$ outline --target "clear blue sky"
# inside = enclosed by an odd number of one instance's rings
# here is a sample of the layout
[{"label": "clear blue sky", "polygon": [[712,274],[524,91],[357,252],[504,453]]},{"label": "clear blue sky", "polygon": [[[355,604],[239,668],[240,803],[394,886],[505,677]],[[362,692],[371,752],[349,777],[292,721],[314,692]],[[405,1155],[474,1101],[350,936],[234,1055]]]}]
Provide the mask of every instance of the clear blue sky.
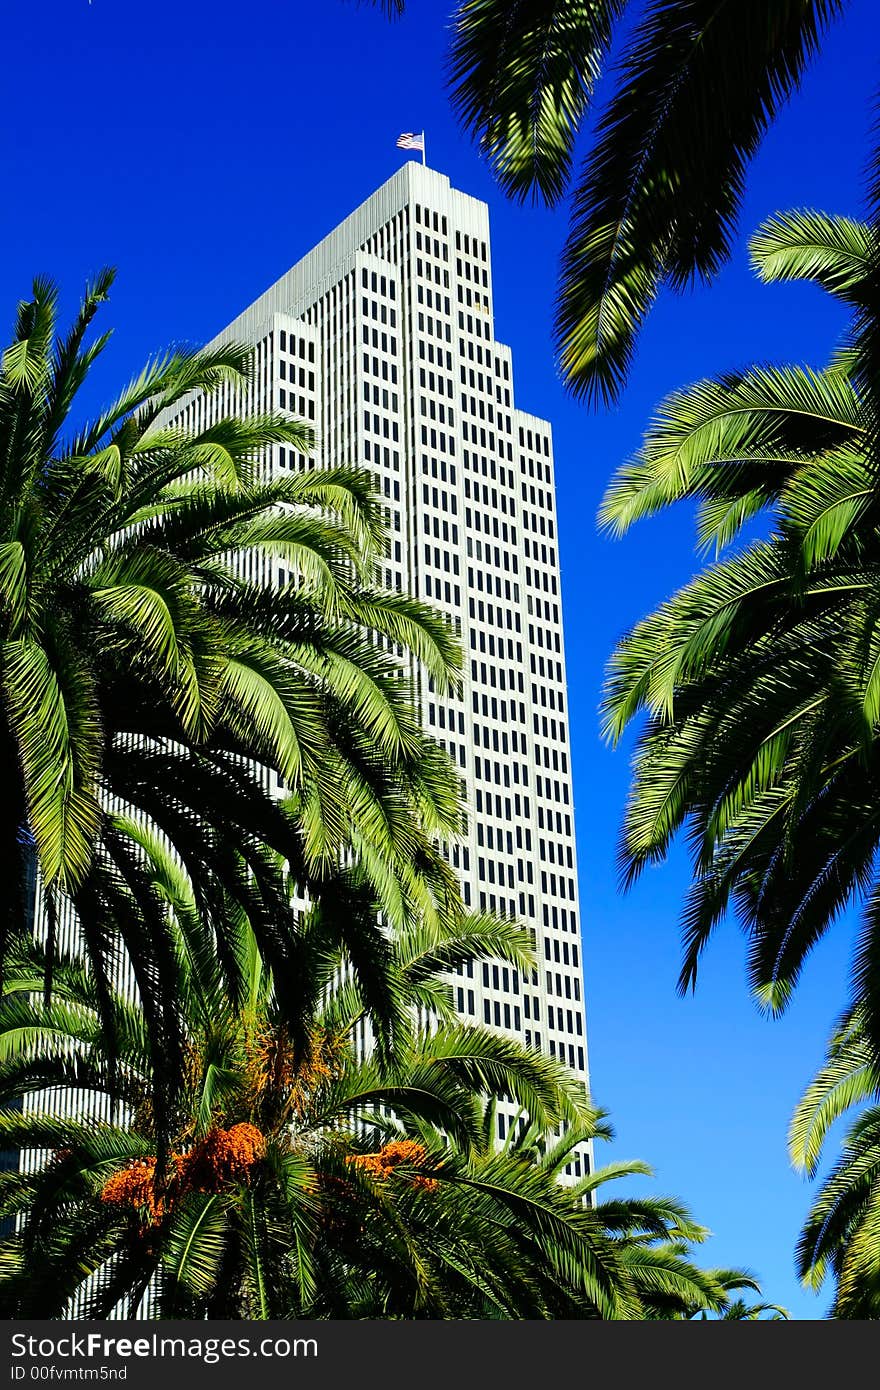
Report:
[{"label": "clear blue sky", "polygon": [[[6,201],[0,263],[0,310],[8,323],[34,272],[53,274],[72,305],[88,272],[107,262],[119,266],[119,278],[106,319],[117,327],[90,405],[109,395],[151,352],[172,340],[205,341],[393,172],[404,156],[393,145],[400,130],[427,129],[429,163],[491,206],[497,335],[513,347],[517,403],[554,421],[593,1089],[617,1121],[616,1155],[645,1157],[656,1166],[656,1189],[680,1194],[715,1234],[707,1256],[717,1263],[748,1263],[763,1278],[766,1294],[802,1317],[820,1317],[825,1304],[797,1288],[791,1250],[810,1194],[788,1167],[784,1136],[791,1105],[819,1059],[827,1026],[843,1004],[851,936],[845,924],[817,951],[791,1012],[782,1022],[762,1019],[746,995],[743,940],[731,924],[709,952],[695,998],[677,998],[678,912],[687,871],[680,854],[624,899],[616,894],[615,847],[628,778],[628,750],[612,753],[599,741],[597,709],[604,662],[617,636],[697,568],[688,512],[643,525],[621,544],[598,537],[593,519],[605,480],[637,443],[652,406],[670,389],[709,372],[761,359],[823,363],[842,327],[841,312],[804,287],[761,288],[751,280],[742,243],[730,268],[710,291],[663,301],[655,312],[623,403],[612,413],[593,415],[567,398],[557,380],[550,347],[550,309],[566,215],[506,205],[449,112],[442,80],[447,3],[412,0],[410,17],[391,27],[373,10],[340,0],[143,0],[8,0],[4,13],[2,164]],[[853,0],[806,84],[770,137],[749,178],[745,232],[773,210],[802,205],[859,214],[878,44],[876,0]]]}]

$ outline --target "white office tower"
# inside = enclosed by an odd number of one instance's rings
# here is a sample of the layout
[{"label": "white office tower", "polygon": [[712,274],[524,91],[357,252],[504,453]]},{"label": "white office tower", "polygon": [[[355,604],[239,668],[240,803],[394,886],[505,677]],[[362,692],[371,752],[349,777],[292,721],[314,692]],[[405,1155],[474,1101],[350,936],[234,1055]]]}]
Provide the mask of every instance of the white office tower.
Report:
[{"label": "white office tower", "polygon": [[[451,617],[465,647],[465,679],[461,699],[439,698],[425,679],[420,692],[425,726],[449,752],[458,767],[468,806],[467,836],[448,850],[470,906],[515,915],[534,928],[541,969],[529,980],[506,966],[469,966],[451,980],[460,1016],[515,1034],[528,1045],[563,1060],[587,1081],[587,1062],[551,431],[548,423],[514,408],[510,349],[495,341],[488,206],[450,187],[445,175],[409,162],[217,337],[255,344],[257,375],[255,409],[281,408],[315,426],[318,441],[313,461],[276,447],[274,467],[361,466],[373,471],[385,502],[391,537],[381,578],[387,586],[424,598]],[[514,1112],[498,1116],[502,1140]]]}]

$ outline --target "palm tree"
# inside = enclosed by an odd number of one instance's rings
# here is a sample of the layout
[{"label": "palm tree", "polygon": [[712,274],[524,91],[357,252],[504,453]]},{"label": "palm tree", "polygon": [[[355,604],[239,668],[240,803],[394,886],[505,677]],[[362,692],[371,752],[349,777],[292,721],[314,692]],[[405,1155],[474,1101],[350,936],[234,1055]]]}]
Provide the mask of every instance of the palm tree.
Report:
[{"label": "palm tree", "polygon": [[[686,1208],[676,1199],[657,1197],[635,1199],[604,1196],[608,1185],[634,1177],[652,1175],[652,1169],[644,1162],[616,1161],[594,1169],[572,1183],[569,1179],[582,1144],[615,1137],[602,1112],[597,1112],[583,1127],[570,1126],[559,1136],[524,1116],[509,1129],[503,1156],[531,1165],[549,1177],[568,1182],[571,1197],[588,1203],[601,1227],[610,1238],[622,1267],[621,1284],[629,1287],[631,1306],[626,1316],[646,1320],[683,1320],[700,1317],[736,1318],[757,1317],[766,1310],[781,1311],[768,1304],[748,1305],[731,1295],[747,1290],[760,1293],[760,1286],[752,1275],[742,1270],[704,1270],[694,1263],[692,1246],[703,1244],[710,1232],[694,1222]],[[480,1155],[484,1161],[493,1161],[491,1138],[494,1132],[494,1101],[487,1102],[483,1128],[485,1138]],[[572,1290],[572,1299],[576,1306],[577,1296]]]},{"label": "palm tree", "polygon": [[[234,944],[244,992],[233,1001],[189,887],[180,871],[159,861],[154,869],[173,892],[179,995],[186,1028],[186,1084],[176,1098],[173,1154],[164,1176],[158,1172],[149,1040],[139,1011],[121,994],[114,995],[118,1056],[109,1064],[93,979],[75,958],[58,960],[53,998],[47,1004],[38,991],[43,965],[39,949],[29,942],[10,971],[12,989],[0,1009],[0,1135],[26,1152],[20,1172],[0,1174],[0,1216],[15,1223],[0,1247],[0,1291],[6,1316],[106,1316],[113,1310],[132,1313],[149,1290],[151,1312],[180,1317],[642,1317],[655,1304],[722,1309],[725,1291],[686,1259],[687,1247],[705,1235],[679,1203],[666,1199],[596,1201],[596,1192],[612,1180],[647,1171],[643,1165],[614,1164],[572,1182],[564,1173],[608,1127],[561,1064],[487,1029],[459,1024],[443,974],[467,960],[491,955],[525,971],[533,966],[526,932],[510,923],[475,916],[450,929],[422,921],[393,938],[393,967],[408,1017],[390,1049],[369,1048],[371,1012],[356,978],[339,971],[339,956],[318,946],[311,959],[315,1006],[308,1051],[297,1050],[251,932],[242,929]],[[513,1101],[523,1117],[497,1151],[494,1097]]]},{"label": "palm tree", "polygon": [[829,1042],[825,1063],[801,1099],[793,1117],[788,1137],[794,1167],[814,1178],[818,1172],[830,1130],[844,1116],[856,1112],[843,1143],[841,1155],[825,1178],[797,1244],[797,1269],[806,1286],[818,1291],[831,1276],[836,1288],[830,1316],[843,1319],[877,1319],[880,1315],[880,1084],[880,1074],[866,1030],[863,1010],[857,1006],[843,1017]]},{"label": "palm tree", "polygon": [[707,1272],[725,1292],[726,1300],[720,1310],[711,1312],[694,1301],[684,1307],[680,1314],[667,1314],[663,1315],[687,1320],[772,1321],[789,1321],[789,1312],[782,1305],[761,1301],[750,1301],[743,1297],[732,1297],[745,1291],[760,1294],[762,1289],[754,1276],[743,1270],[718,1269]]},{"label": "palm tree", "polygon": [[[449,70],[453,105],[463,126],[471,133],[507,195],[557,205],[571,189],[571,222],[563,254],[555,333],[564,376],[574,392],[597,400],[617,398],[632,362],[638,330],[661,286],[680,290],[697,280],[709,281],[729,258],[749,165],[773,119],[799,84],[830,26],[845,8],[844,0],[741,0],[736,6],[718,0],[462,0],[454,14]],[[592,145],[581,168],[573,174],[577,139],[587,120],[595,124]],[[609,95],[595,112],[592,99],[599,78],[612,79]],[[404,0],[384,0],[385,11],[402,13]],[[622,50],[609,74],[609,54],[615,40]]]},{"label": "palm tree", "polygon": [[727,1307],[720,1316],[720,1320],[753,1321],[759,1320],[772,1321],[789,1321],[789,1313],[782,1305],[764,1302],[750,1303],[742,1299],[736,1299],[731,1301]]},{"label": "palm tree", "polygon": [[[32,992],[43,966],[32,944],[22,952],[0,1015],[0,1080],[3,1103],[20,1102],[23,1109],[0,1112],[3,1135],[24,1150],[37,1146],[48,1159],[2,1176],[2,1213],[20,1223],[0,1261],[6,1309],[58,1317],[79,1292],[84,1310],[103,1317],[114,1307],[134,1308],[152,1280],[163,1313],[188,1316],[361,1316],[367,1304],[387,1316],[421,1316],[468,1300],[503,1297],[504,1227],[546,1229],[570,1260],[580,1259],[582,1280],[609,1306],[614,1300],[613,1273],[603,1266],[601,1240],[554,1184],[536,1178],[525,1192],[503,1164],[470,1185],[483,1213],[460,1230],[456,1213],[436,1196],[466,1181],[466,1152],[483,1138],[477,1097],[483,1089],[514,1098],[546,1123],[585,1123],[591,1115],[580,1083],[555,1062],[485,1029],[460,1026],[438,971],[488,953],[521,969],[532,967],[527,933],[511,924],[478,918],[463,921],[455,934],[424,923],[397,937],[394,966],[407,1004],[431,1012],[432,1026],[411,1023],[390,1053],[362,1047],[372,1019],[357,979],[339,972],[339,956],[319,947],[314,954],[315,1013],[308,1052],[297,1051],[251,932],[243,929],[235,945],[246,994],[234,1002],[184,878],[178,871],[174,914],[181,1007],[186,1021],[187,1084],[176,1099],[173,1159],[166,1177],[157,1174],[149,1040],[139,1011],[120,994],[113,996],[120,1055],[109,1065],[93,979],[74,958],[57,962],[54,996],[48,1004]],[[486,1208],[499,1226],[498,1269],[485,1259]],[[420,1214],[414,1194],[432,1194],[431,1211]],[[539,1298],[524,1276],[518,1298]],[[456,1143],[456,1153],[444,1151],[439,1131]]]},{"label": "palm tree", "polygon": [[606,695],[607,733],[616,741],[641,710],[649,714],[639,738],[621,853],[625,881],[630,882],[650,863],[663,859],[676,832],[686,827],[693,863],[693,881],[685,909],[681,989],[695,985],[700,954],[729,907],[734,904],[749,938],[749,978],[760,1002],[772,1010],[784,1009],[812,947],[850,902],[862,904],[861,937],[853,972],[853,997],[863,999],[868,1036],[880,1048],[880,900],[875,863],[880,831],[880,679],[877,572],[880,555],[874,443],[877,433],[875,354],[874,227],[811,212],[770,219],[752,243],[753,261],[763,280],[804,279],[821,285],[851,307],[854,323],[845,343],[825,369],[759,367],[700,383],[667,399],[637,455],[614,479],[602,507],[603,522],[620,534],[634,521],[686,497],[697,501],[699,542],[724,554],[624,638],[612,660]]},{"label": "palm tree", "polygon": [[[114,273],[104,270],[91,286],[67,336],[56,336],[56,288],[37,279],[0,364],[0,761],[4,789],[0,834],[5,890],[0,926],[0,957],[27,920],[32,861],[39,871],[41,927],[48,939],[47,991],[57,930],[75,919],[109,1027],[113,978],[122,963],[132,972],[155,1049],[159,1106],[181,1057],[173,956],[164,903],[144,869],[144,841],[162,843],[187,869],[204,922],[214,929],[220,961],[232,961],[222,942],[231,917],[248,918],[293,1024],[299,1007],[297,946],[289,888],[326,901],[325,929],[345,936],[354,970],[383,950],[376,905],[393,921],[407,920],[414,902],[455,910],[455,882],[432,843],[458,832],[459,782],[443,752],[422,734],[403,667],[416,662],[445,690],[456,680],[460,656],[446,622],[422,604],[374,589],[371,577],[384,529],[367,474],[346,470],[305,471],[273,479],[264,462],[273,444],[308,451],[311,431],[283,413],[252,413],[249,402],[250,351],[234,344],[202,352],[178,349],[151,363],[96,420],[71,427],[71,412],[108,335],[87,342],[95,315],[109,294]],[[184,402],[222,390],[233,405],[190,423],[181,413]]]}]

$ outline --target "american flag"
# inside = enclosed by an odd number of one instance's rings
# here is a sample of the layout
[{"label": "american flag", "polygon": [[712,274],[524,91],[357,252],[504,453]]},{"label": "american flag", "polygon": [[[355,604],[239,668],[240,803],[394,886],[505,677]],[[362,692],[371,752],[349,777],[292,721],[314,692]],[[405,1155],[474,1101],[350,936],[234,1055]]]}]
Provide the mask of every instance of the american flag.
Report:
[{"label": "american flag", "polygon": [[415,133],[409,132],[400,134],[396,142],[398,148],[409,150],[416,150],[424,153],[425,146],[424,141],[424,132],[420,133]]}]

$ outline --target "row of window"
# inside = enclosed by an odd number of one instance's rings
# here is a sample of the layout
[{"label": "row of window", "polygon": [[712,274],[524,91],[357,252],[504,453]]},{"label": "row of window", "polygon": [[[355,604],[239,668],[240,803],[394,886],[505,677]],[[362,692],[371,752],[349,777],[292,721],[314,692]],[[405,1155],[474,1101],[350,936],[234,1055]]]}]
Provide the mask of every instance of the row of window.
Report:
[{"label": "row of window", "polygon": [[[479,644],[479,650],[494,656],[522,661],[522,644],[512,638],[506,638],[503,634],[494,632],[478,634]],[[521,674],[519,681],[512,684],[510,689],[519,689],[520,693],[524,693],[524,682]],[[476,650],[477,644],[473,631],[471,637],[471,647]]]},{"label": "row of window", "polygon": [[387,296],[392,299],[396,299],[396,285],[393,278],[378,274],[374,271],[369,273],[365,267],[362,271],[362,288],[368,289],[375,295]]},{"label": "row of window", "polygon": [[456,553],[452,553],[447,549],[441,550],[426,544],[424,548],[425,563],[439,569],[459,575],[459,558]]},{"label": "row of window", "polygon": [[280,408],[289,410],[293,413],[298,414],[300,418],[314,420],[316,416],[316,406],[314,398],[297,397],[293,392],[288,393],[285,389],[278,389],[278,399]]},{"label": "row of window", "polygon": [[[469,596],[469,609],[470,615],[474,620],[495,630],[521,631],[521,620],[519,612],[515,612],[510,609],[503,609],[490,602],[485,602],[481,599],[475,600]],[[479,650],[486,650],[483,640],[484,636],[481,632]],[[493,634],[489,633],[490,641]]]},{"label": "row of window", "polygon": [[513,796],[503,797],[490,791],[483,791],[478,788],[475,794],[477,812],[492,816],[497,820],[511,821],[513,814],[518,818],[523,817],[529,820],[531,812],[529,796],[522,796],[517,792]]},{"label": "row of window", "polygon": [[433,254],[438,259],[449,260],[448,244],[440,241],[436,238],[432,239],[417,229],[415,235],[415,245],[417,250],[423,250],[428,254]]},{"label": "row of window", "polygon": [[[282,351],[288,351],[292,355],[298,355],[300,359],[306,360],[310,363],[315,363],[315,342],[308,341],[302,337],[297,338],[292,332],[289,336],[289,348],[288,344],[288,333],[284,330],[280,330],[279,335],[280,347]],[[272,343],[272,334],[268,340]]]},{"label": "row of window", "polygon": [[361,304],[363,317],[381,323],[395,329],[397,319],[396,310],[376,301],[363,298]]},{"label": "row of window", "polygon": [[[363,443],[363,452],[366,462],[373,462],[393,471],[400,471],[400,456],[397,450],[392,450],[387,446],[382,446],[367,439]],[[399,489],[399,484],[395,482],[395,489]],[[399,495],[396,490],[395,496]]]},{"label": "row of window", "polygon": [[529,566],[525,566],[525,579],[526,585],[556,594],[558,590],[558,583],[555,573],[548,569],[534,570]]},{"label": "row of window", "polygon": [[[560,964],[570,965],[576,969],[579,965],[579,950],[577,944],[553,938],[552,943],[550,937],[544,937],[544,944],[545,959]],[[562,994],[561,989],[556,992]]]},{"label": "row of window", "polygon": [[493,356],[490,348],[483,348],[482,344],[473,341],[459,338],[459,352],[462,359],[466,358],[470,361],[490,369],[494,366],[496,374],[502,376],[505,381],[509,382],[510,374],[508,361]]},{"label": "row of window", "polygon": [[362,331],[362,340],[364,345],[384,353],[388,353],[395,358],[397,354],[397,337],[375,328],[365,325]]},{"label": "row of window", "polygon": [[457,500],[454,494],[447,493],[445,489],[430,488],[427,484],[423,484],[423,501],[426,506],[430,505],[437,509],[457,515]]},{"label": "row of window", "polygon": [[534,868],[531,860],[519,860],[516,866],[516,872],[513,864],[506,865],[497,860],[478,858],[478,870],[480,882],[492,885],[507,886],[514,889],[517,881],[521,883],[526,882],[534,884]]},{"label": "row of window", "polygon": [[418,284],[416,296],[418,304],[423,305],[437,313],[442,313],[448,316],[452,310],[449,297],[431,289]]},{"label": "row of window", "polygon": [[491,760],[474,757],[474,771],[476,779],[499,786],[510,787],[516,785],[528,787],[528,769],[516,763],[509,763],[500,764]]},{"label": "row of window", "polygon": [[472,280],[488,288],[488,271],[485,266],[481,267],[476,265],[472,265],[469,261],[456,258],[456,271],[458,276],[462,277],[466,280]]},{"label": "row of window", "polygon": [[397,420],[389,420],[388,416],[381,416],[365,411],[363,417],[363,425],[365,432],[378,436],[391,439],[399,443],[399,424]]},{"label": "row of window", "polygon": [[555,771],[568,772],[567,757],[566,753],[554,747],[549,748],[537,742],[535,746],[535,757],[537,763]]},{"label": "row of window", "polygon": [[[478,681],[484,686],[489,685],[492,689],[511,690],[522,689],[523,683],[522,673],[513,671],[506,672],[504,668],[492,663],[487,667],[486,663],[471,661],[471,677],[474,682]],[[485,638],[485,634],[481,633],[480,638],[482,643]],[[473,645],[473,632],[471,636]]]},{"label": "row of window", "polygon": [[398,381],[398,369],[395,363],[390,363],[385,359],[363,353],[363,369],[366,374],[370,374],[383,380],[390,380],[392,385],[396,385]]},{"label": "row of window", "polygon": [[426,333],[429,337],[452,343],[451,325],[434,319],[432,315],[426,315],[420,310],[417,315],[418,328],[420,333]]},{"label": "row of window", "polygon": [[532,845],[531,828],[516,824],[514,829],[498,826],[479,820],[476,826],[477,842],[479,846],[514,855],[515,850],[531,851]]},{"label": "row of window", "polygon": [[539,686],[532,684],[532,700],[535,705],[539,703],[543,708],[548,706],[564,714],[565,702],[563,693],[552,686],[543,685]]},{"label": "row of window", "polygon": [[[456,250],[464,250],[465,254],[474,256],[487,263],[488,259],[487,246],[485,242],[456,231],[455,236],[455,242]],[[443,221],[445,233],[445,217]]]},{"label": "row of window", "polygon": [[454,428],[455,421],[453,408],[442,403],[438,403],[432,398],[421,396],[419,403],[421,415]]},{"label": "row of window", "polygon": [[548,1027],[553,1028],[558,1032],[565,1032],[572,1034],[583,1035],[582,1018],[580,1012],[548,1005],[547,1012],[548,1016],[547,1021]]},{"label": "row of window", "polygon": [[543,677],[554,679],[561,684],[563,681],[562,664],[533,651],[530,655],[530,670],[532,674],[538,674]]},{"label": "row of window", "polygon": [[426,597],[452,605],[460,606],[460,589],[459,585],[444,581],[427,574],[424,577],[424,589]]},{"label": "row of window", "polygon": [[424,516],[426,534],[431,534],[437,538],[446,541],[451,541],[455,546],[458,542],[458,527],[456,523],[448,521],[445,517],[441,518],[436,515],[428,515]]},{"label": "row of window", "polygon": [[[519,584],[509,579],[505,579],[500,575],[479,569],[476,573],[476,589],[480,592],[484,592],[499,598],[503,598],[510,602],[519,602],[520,595]],[[474,570],[469,566],[468,573],[469,583],[473,584]],[[469,601],[471,608],[471,616],[475,617],[473,609],[474,600],[472,596]]]},{"label": "row of window", "polygon": [[513,722],[518,718],[521,723],[525,724],[525,706],[513,700],[509,701],[495,697],[489,697],[486,693],[481,694],[475,690],[472,694],[472,707],[475,714],[481,713],[485,716],[490,716],[494,719],[500,718],[502,723]]},{"label": "row of window", "polygon": [[527,594],[525,598],[525,605],[530,616],[541,617],[550,623],[559,623],[559,606],[550,599],[542,599],[541,595]]},{"label": "row of window", "polygon": [[443,432],[422,424],[420,434],[422,446],[430,446],[431,451],[453,455],[456,453],[454,436],[448,436]]},{"label": "row of window", "polygon": [[496,399],[499,403],[503,401],[506,405],[510,406],[510,393],[509,388],[505,387],[502,394],[502,386],[493,387],[493,380],[487,371],[485,378],[482,371],[476,370],[472,367],[467,368],[462,364],[460,368],[460,381],[462,385],[469,385],[472,390],[477,390],[484,394],[492,395],[494,390]]},{"label": "row of window", "polygon": [[541,735],[545,738],[557,739],[562,743],[566,743],[566,729],[564,723],[535,712],[533,716],[533,730],[536,735]]},{"label": "row of window", "polygon": [[491,1026],[493,1022],[496,1027],[519,1031],[521,1027],[521,1012],[519,1006],[512,1006],[506,1002],[484,1000],[484,1023]]},{"label": "row of window", "polygon": [[451,400],[453,397],[453,384],[451,378],[432,371],[427,371],[423,366],[419,370],[419,382],[421,387],[441,395],[448,396]]},{"label": "row of window", "polygon": [[[476,337],[482,337],[488,340],[491,336],[490,322],[487,317],[483,318],[479,312],[476,316],[458,311],[458,325],[460,330],[465,330]],[[482,313],[488,316],[488,307]]]},{"label": "row of window", "polygon": [[[517,571],[516,550],[510,549],[510,546],[516,546],[516,528],[511,520],[509,525],[504,517],[494,517],[500,526],[494,533],[504,543],[499,553],[512,557],[514,573]],[[499,552],[498,546],[491,546],[488,541],[484,543],[480,538],[467,536],[467,555],[474,555],[479,560],[485,559],[488,565],[492,563],[492,549],[497,556]],[[482,531],[481,525],[477,525],[477,530]],[[488,524],[484,531],[488,533],[489,529]],[[482,513],[474,513],[480,517]],[[506,563],[503,569],[507,569]]]},{"label": "row of window", "polygon": [[508,527],[508,522],[497,514],[486,513],[466,507],[465,512],[466,527],[489,536],[516,544],[516,529],[512,524]]},{"label": "row of window", "polygon": [[437,458],[422,454],[421,458],[422,466],[422,473],[426,475],[430,472],[431,476],[444,482],[448,482],[454,485],[456,481],[456,466],[451,463],[447,464],[446,460]]},{"label": "row of window", "polygon": [[559,908],[554,904],[549,906],[545,903],[542,910],[544,926],[564,931],[570,931],[575,934],[578,930],[576,913],[573,909]]},{"label": "row of window", "polygon": [[[442,841],[441,848],[444,857],[456,868],[462,868],[469,871],[470,865],[469,849],[455,841],[451,846]],[[468,972],[472,979],[473,975],[472,962],[467,962],[470,967]],[[465,973],[463,968],[457,973]]]},{"label": "row of window", "polygon": [[522,454],[520,457],[520,467],[523,472],[528,471],[529,477],[536,477],[540,480],[550,484],[552,480],[550,466],[549,462],[545,462],[531,458],[526,459]]},{"label": "row of window", "polygon": [[[479,907],[482,912],[488,911],[495,914],[525,917],[534,917],[535,901],[533,895],[520,892],[518,899],[503,897],[481,891],[479,895]],[[463,887],[468,887],[466,882]]]},{"label": "row of window", "polygon": [[552,779],[545,778],[541,775],[537,775],[535,787],[537,796],[546,800],[551,800],[557,803],[561,802],[566,805],[570,804],[570,797],[568,785]]},{"label": "row of window", "polygon": [[528,537],[524,537],[524,551],[527,558],[538,560],[555,568],[556,562],[555,548],[542,542],[532,540]]},{"label": "row of window", "polygon": [[546,647],[561,654],[561,641],[559,631],[551,632],[541,627],[535,628],[529,623],[529,641],[540,647]]},{"label": "row of window", "polygon": [[432,701],[427,708],[427,717],[430,725],[448,730],[452,732],[458,732],[462,737],[465,733],[465,719],[463,711],[457,711],[441,704],[436,706]]},{"label": "row of window", "polygon": [[284,359],[279,359],[278,366],[278,372],[281,380],[288,380],[291,385],[295,385],[313,392],[315,388],[315,373],[302,366],[298,368],[291,362],[288,376],[287,365]]},{"label": "row of window", "polygon": [[280,467],[292,470],[300,471],[307,467],[314,468],[316,460],[308,458],[304,455],[291,449],[287,450],[283,447],[278,448],[278,462]]},{"label": "row of window", "polygon": [[[490,313],[490,303],[488,294],[484,293],[480,290],[472,290],[469,286],[458,284],[456,294],[457,302],[469,308],[473,307],[482,312]],[[459,313],[459,328],[464,326],[462,313]]]},{"label": "row of window", "polygon": [[[376,566],[375,571],[375,581],[378,586],[383,586],[389,591],[393,590],[399,593],[403,591],[403,581],[401,572],[394,573],[389,569],[382,570],[381,566]],[[403,648],[399,647],[397,655],[403,656]]]},{"label": "row of window", "polygon": [[[462,438],[465,442],[469,441],[484,450],[488,450],[494,453],[496,449],[503,455],[505,451],[505,441],[497,439],[493,430],[488,430],[483,426],[471,424],[464,418],[461,423],[461,430]],[[507,452],[507,457],[512,458],[512,450],[508,445]]]},{"label": "row of window", "polygon": [[548,862],[553,865],[574,869],[572,845],[557,844],[556,841],[539,838],[539,857],[542,862]]},{"label": "row of window", "polygon": [[462,1015],[466,1013],[471,1015],[475,1015],[475,1008],[474,993],[473,989],[467,989],[466,994],[464,988],[459,986],[456,991],[456,1004],[458,1013]]},{"label": "row of window", "polygon": [[464,746],[455,744],[440,738],[435,739],[436,743],[448,753],[453,763],[457,762],[460,767],[466,768],[466,750]]},{"label": "row of window", "polygon": [[551,831],[555,829],[559,835],[571,836],[571,820],[568,814],[543,808],[539,803],[537,807],[537,817],[539,828]]},{"label": "row of window", "polygon": [[440,367],[445,367],[447,371],[452,371],[452,357],[450,352],[441,348],[421,337],[418,341],[418,355],[421,360],[425,360]]},{"label": "row of window", "polygon": [[493,404],[480,398],[461,393],[460,400],[462,412],[467,414],[476,419],[486,420],[491,424],[496,424],[499,429],[509,433],[511,429],[511,416],[503,414],[500,409],[496,412]]},{"label": "row of window", "polygon": [[[495,664],[486,665],[472,661],[471,666],[472,681],[476,682],[479,674],[483,685],[490,684],[492,688],[505,691],[525,693],[524,681],[522,672]],[[504,639],[495,637],[493,633],[475,632],[471,629],[470,638],[470,647],[475,650],[479,642],[480,650],[485,652],[488,647],[502,647]],[[520,703],[520,722],[525,723],[525,707]],[[511,702],[511,718],[516,716],[516,704]],[[508,655],[512,654],[512,642],[508,642]],[[476,703],[477,691],[474,696]],[[484,702],[487,697],[482,695]]]},{"label": "row of window", "polygon": [[[421,277],[437,285],[442,285],[445,289],[449,289],[450,285],[449,271],[426,260],[424,262],[419,256],[415,260],[417,277]],[[447,296],[445,312],[450,313],[449,300]],[[417,284],[417,290],[421,292],[422,286]]]},{"label": "row of window", "polygon": [[[520,971],[505,965],[494,964],[490,966],[488,962],[482,962],[482,980],[484,988],[489,988],[520,996]],[[527,976],[523,981],[524,986],[529,981]],[[538,979],[535,975],[535,984]],[[535,1017],[540,1017],[536,1012]]]},{"label": "row of window", "polygon": [[[553,1039],[549,1039],[548,1043],[550,1055],[567,1064],[573,1070],[577,1070],[581,1072],[585,1071],[585,1059],[583,1046],[567,1045],[563,1043],[556,1044]],[[577,1171],[578,1165],[574,1164]]]},{"label": "row of window", "polygon": [[378,407],[397,413],[398,409],[398,396],[396,392],[389,392],[388,388],[364,381],[363,386],[363,398],[366,403],[371,403]]},{"label": "row of window", "polygon": [[516,553],[505,547],[494,546],[477,538],[467,535],[466,540],[466,553],[469,558],[475,558],[489,566],[494,565],[496,569],[518,573],[518,557]]},{"label": "row of window", "polygon": [[524,480],[521,485],[522,500],[530,503],[531,507],[537,507],[552,512],[554,500],[551,490],[546,492],[540,487],[536,488],[534,484],[527,484]]},{"label": "row of window", "polygon": [[[548,995],[555,995],[560,998],[574,999],[576,1002],[580,1002],[580,981],[577,976],[563,975],[559,972],[555,972],[555,976],[549,971],[545,971],[546,988]],[[568,960],[568,942],[561,943],[566,949],[566,963]]]},{"label": "row of window", "polygon": [[544,870],[541,870],[541,887],[543,893],[549,893],[553,896],[574,901],[576,897],[575,885],[573,879]]},{"label": "row of window", "polygon": [[515,729],[499,729],[495,727],[485,726],[474,723],[473,728],[473,736],[476,746],[507,754],[511,752],[523,754],[527,751],[527,742],[525,736]]},{"label": "row of window", "polygon": [[434,232],[440,231],[444,237],[447,233],[447,220],[445,215],[440,215],[436,212],[415,204],[415,222],[429,229],[433,227]]},{"label": "row of window", "polygon": [[549,441],[547,437],[540,436],[531,430],[521,426],[519,429],[519,445],[537,453],[542,452],[544,455],[549,457]]}]

